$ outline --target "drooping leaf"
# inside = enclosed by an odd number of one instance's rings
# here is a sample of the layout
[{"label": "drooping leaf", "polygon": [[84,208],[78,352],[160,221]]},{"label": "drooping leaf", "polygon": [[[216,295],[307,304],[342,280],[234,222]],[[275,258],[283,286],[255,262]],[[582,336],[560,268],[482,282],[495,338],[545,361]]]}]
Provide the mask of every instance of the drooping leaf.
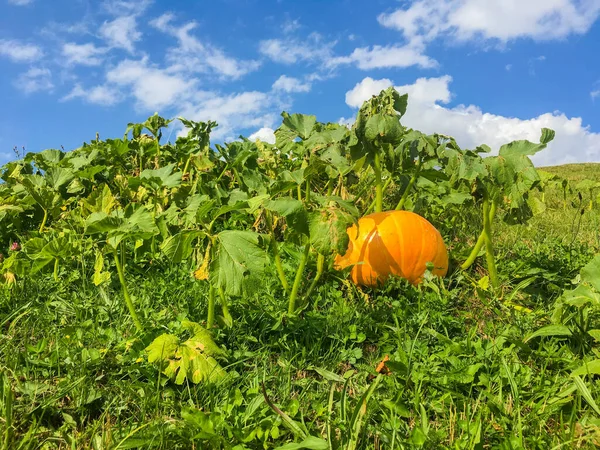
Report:
[{"label": "drooping leaf", "polygon": [[254,232],[239,230],[225,230],[218,234],[218,245],[216,258],[211,268],[211,278],[215,280],[218,287],[222,288],[226,294],[234,296],[241,294],[243,288],[247,281],[261,276],[267,261],[266,253],[259,245],[260,236]]},{"label": "drooping leaf", "polygon": [[226,376],[226,372],[211,355],[218,355],[224,353],[213,340],[209,332],[196,323],[184,320],[181,324],[183,328],[191,332],[191,337],[182,343],[176,335],[164,334],[156,338],[146,349],[149,363],[156,363],[163,369],[163,373],[177,384],[182,385],[186,379],[193,383],[218,381]]},{"label": "drooping leaf", "polygon": [[316,116],[311,115],[295,114],[290,115],[286,112],[281,113],[283,120],[283,124],[297,136],[303,139],[307,139],[310,135],[315,126],[316,122]]},{"label": "drooping leaf", "polygon": [[205,233],[195,230],[183,230],[175,235],[167,238],[161,245],[162,252],[174,263],[179,263],[189,258],[193,250],[192,244],[194,240],[203,235]]},{"label": "drooping leaf", "polygon": [[322,255],[345,254],[349,241],[349,237],[346,230],[354,221],[353,216],[339,208],[335,207],[330,207],[310,213],[309,218],[310,241],[312,246]]},{"label": "drooping leaf", "polygon": [[309,233],[308,220],[308,215],[303,203],[297,199],[287,198],[280,198],[275,200],[271,200],[265,203],[265,208],[268,210],[273,211],[286,218],[287,225],[297,233],[308,235]]}]

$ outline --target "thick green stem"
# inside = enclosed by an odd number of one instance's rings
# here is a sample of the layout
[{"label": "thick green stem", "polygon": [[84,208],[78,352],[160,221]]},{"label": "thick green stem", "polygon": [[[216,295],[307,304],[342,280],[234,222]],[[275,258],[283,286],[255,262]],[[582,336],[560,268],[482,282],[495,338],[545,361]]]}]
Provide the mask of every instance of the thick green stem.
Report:
[{"label": "thick green stem", "polygon": [[58,282],[59,266],[59,259],[57,258],[55,258],[53,275],[56,282]]},{"label": "thick green stem", "polygon": [[120,260],[118,250],[114,248],[113,253],[114,259],[117,270],[120,283],[122,288],[122,292],[128,309],[135,325],[138,331],[142,332],[143,328],[139,319],[136,312],[126,284],[123,267]]},{"label": "thick green stem", "polygon": [[[485,230],[482,230],[475,245],[466,261],[461,265],[461,269],[465,270],[469,268],[475,261],[485,242]],[[494,217],[496,212],[497,206],[496,202],[492,202],[489,212],[490,223],[493,222]]]},{"label": "thick green stem", "polygon": [[[367,209],[364,214],[369,214],[375,208],[376,204],[376,200],[375,198]],[[385,192],[391,183],[392,181],[392,177],[388,178],[383,186],[382,191]],[[357,198],[359,197],[358,195]]]},{"label": "thick green stem", "polygon": [[485,242],[485,233],[483,230],[480,234],[478,239],[469,256],[465,262],[461,265],[461,269],[465,270],[469,268],[475,261]]},{"label": "thick green stem", "polygon": [[[486,252],[486,258],[490,280],[493,288],[495,289],[499,287],[499,282],[497,272],[492,241],[492,224],[489,201],[485,198],[483,205],[483,212],[484,228]],[[492,201],[492,208],[495,203]]]},{"label": "thick green stem", "polygon": [[317,258],[317,272],[314,278],[305,295],[305,299],[304,304],[308,301],[310,296],[317,285],[322,275],[324,270],[325,256],[320,253]]},{"label": "thick green stem", "polygon": [[44,214],[42,222],[40,226],[39,231],[41,234],[44,230],[44,228],[46,224],[48,217],[48,212],[45,208],[44,210]]},{"label": "thick green stem", "polygon": [[160,152],[161,154],[160,148],[160,144],[158,138],[158,137],[155,138],[156,142],[157,153],[156,160],[156,168],[157,170],[160,166]]},{"label": "thick green stem", "polygon": [[190,164],[191,158],[192,156],[190,155],[187,160],[183,170],[182,177],[186,175]]},{"label": "thick green stem", "polygon": [[310,249],[310,243],[307,243],[305,246],[304,252],[300,261],[296,274],[294,282],[291,293],[289,298],[288,311],[290,315],[294,313],[296,308],[296,301],[304,270],[308,257]]},{"label": "thick green stem", "polygon": [[215,289],[212,283],[209,286],[208,310],[207,319],[207,329],[211,329],[214,325],[215,313]]},{"label": "thick green stem", "polygon": [[305,194],[305,201],[308,203],[310,200],[310,191],[311,193],[310,186],[310,179],[307,179],[306,181]]},{"label": "thick green stem", "polygon": [[415,183],[418,176],[418,172],[416,172],[411,178],[404,192],[395,209],[398,210],[402,210],[410,193],[411,190]]},{"label": "thick green stem", "polygon": [[301,185],[298,185],[297,188],[297,199],[300,201],[302,201],[302,194]]},{"label": "thick green stem", "polygon": [[230,312],[229,312],[227,300],[225,293],[222,287],[218,287],[220,299],[223,315],[223,316],[227,324],[227,321],[229,321],[228,326],[232,326],[232,320]]},{"label": "thick green stem", "polygon": [[376,152],[375,155],[373,168],[375,173],[376,194],[375,205],[375,212],[382,212],[383,208],[383,194],[382,175],[380,157],[379,152]]}]

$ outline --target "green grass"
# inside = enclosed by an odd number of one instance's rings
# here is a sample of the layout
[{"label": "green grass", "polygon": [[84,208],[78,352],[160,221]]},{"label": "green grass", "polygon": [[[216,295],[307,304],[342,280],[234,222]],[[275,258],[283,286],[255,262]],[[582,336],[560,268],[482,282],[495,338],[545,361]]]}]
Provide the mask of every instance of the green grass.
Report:
[{"label": "green grass", "polygon": [[[576,191],[570,194],[565,208],[559,190],[546,193],[547,210],[524,226],[497,225],[494,232],[502,287],[495,294],[485,288],[485,258],[481,257],[467,273],[457,269],[480,225],[475,212],[465,211],[461,227],[444,227],[441,216],[431,218],[442,230],[451,250],[452,265],[449,277],[415,288],[398,279],[377,291],[356,289],[335,272],[327,271],[299,318],[281,318],[287,301],[274,272],[265,278],[260,292],[250,298],[237,298],[230,304],[234,327],[215,329],[215,340],[229,352],[220,362],[231,376],[216,385],[173,384],[146,360],[144,349],[161,332],[179,333],[182,318],[200,322],[206,317],[207,291],[190,276],[194,268],[163,265],[128,273],[131,294],[149,332],[135,338],[135,327],[123,305],[119,283],[115,276],[106,288],[96,288],[89,280],[90,267],[60,274],[60,283],[49,275],[23,281],[16,289],[0,289],[0,444],[7,449],[61,448],[84,449],[148,448],[175,449],[234,448],[273,448],[302,440],[266,402],[262,385],[271,401],[312,436],[328,439],[329,435],[349,441],[357,422],[352,416],[362,396],[375,382],[378,363],[388,355],[390,374],[381,377],[367,405],[358,436],[358,448],[548,449],[593,448],[600,443],[600,382],[592,376],[583,377],[581,385],[570,373],[586,361],[599,358],[597,347],[574,337],[543,337],[524,342],[524,337],[552,321],[557,299],[600,248],[600,204],[582,214]],[[574,180],[600,176],[597,164],[544,168]],[[282,252],[286,273],[291,279],[298,261],[283,247]],[[308,285],[317,268],[310,266],[303,283]],[[590,313],[591,324],[598,323],[598,316]]]}]

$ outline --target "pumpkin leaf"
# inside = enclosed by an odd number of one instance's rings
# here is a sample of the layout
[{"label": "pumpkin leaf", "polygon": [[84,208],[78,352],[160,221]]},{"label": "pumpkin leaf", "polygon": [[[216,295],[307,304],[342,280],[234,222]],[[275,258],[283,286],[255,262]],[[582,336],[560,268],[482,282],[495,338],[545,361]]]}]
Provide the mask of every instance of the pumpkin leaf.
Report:
[{"label": "pumpkin leaf", "polygon": [[164,334],[157,337],[146,349],[149,362],[158,364],[166,375],[177,384],[181,385],[186,379],[196,384],[202,382],[214,382],[226,377],[226,372],[211,355],[218,355],[223,354],[223,350],[218,347],[213,341],[209,331],[203,328],[195,322],[183,321],[181,326],[192,333],[191,337],[182,343],[177,336],[170,334]]},{"label": "pumpkin leaf", "polygon": [[225,230],[218,234],[218,245],[216,258],[211,268],[211,278],[216,280],[217,286],[222,288],[227,295],[240,295],[244,286],[249,279],[258,278],[262,275],[267,261],[266,252],[259,246],[260,236],[256,233],[250,231],[232,230]]},{"label": "pumpkin leaf", "polygon": [[347,249],[349,241],[349,237],[346,230],[354,221],[353,216],[339,208],[335,207],[329,207],[310,213],[309,218],[310,241],[312,246],[321,254],[326,255],[337,253],[338,254],[344,254]]}]

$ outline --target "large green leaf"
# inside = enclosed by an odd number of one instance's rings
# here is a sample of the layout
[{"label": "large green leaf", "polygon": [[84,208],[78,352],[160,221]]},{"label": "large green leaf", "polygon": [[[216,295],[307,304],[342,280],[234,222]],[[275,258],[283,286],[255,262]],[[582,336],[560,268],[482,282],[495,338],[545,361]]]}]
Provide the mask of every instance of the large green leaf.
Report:
[{"label": "large green leaf", "polygon": [[263,273],[267,258],[265,251],[259,246],[260,236],[256,233],[250,231],[234,230],[226,230],[218,233],[218,246],[216,258],[211,267],[211,278],[215,280],[218,287],[222,288],[227,295],[240,295],[248,280],[260,277]]},{"label": "large green leaf", "polygon": [[353,216],[340,208],[334,207],[329,207],[310,213],[309,220],[310,239],[311,245],[322,255],[343,254],[346,252],[349,241],[349,237],[346,230],[354,221]]},{"label": "large green leaf", "polygon": [[315,126],[316,122],[316,116],[312,115],[294,114],[291,115],[286,112],[281,113],[283,120],[283,124],[297,136],[303,139],[307,139],[311,134]]},{"label": "large green leaf", "polygon": [[297,199],[289,198],[279,198],[281,199],[271,200],[265,203],[264,207],[268,210],[273,211],[286,218],[287,225],[293,230],[298,233],[307,235],[309,234],[308,219],[308,215],[303,203]]},{"label": "large green leaf", "polygon": [[192,244],[194,240],[203,235],[205,233],[195,230],[183,230],[175,235],[167,238],[161,245],[162,252],[174,263],[179,263],[189,258],[193,250]]}]

